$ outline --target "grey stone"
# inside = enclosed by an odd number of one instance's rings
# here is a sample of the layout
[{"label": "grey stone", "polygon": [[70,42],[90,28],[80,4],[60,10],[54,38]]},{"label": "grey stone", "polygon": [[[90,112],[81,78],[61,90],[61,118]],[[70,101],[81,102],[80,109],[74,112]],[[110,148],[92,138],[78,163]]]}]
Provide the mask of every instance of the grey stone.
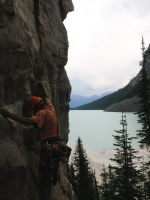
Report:
[{"label": "grey stone", "polygon": [[[68,115],[71,87],[65,69],[68,58],[68,40],[67,33],[63,21],[69,12],[73,10],[73,5],[71,0],[28,0],[24,1],[18,0],[0,0],[0,86],[0,106],[4,106],[10,111],[21,115],[26,114],[23,105],[26,99],[31,95],[35,95],[50,98],[55,105],[60,122],[61,137],[68,139],[69,128]],[[24,127],[15,121],[5,118],[0,115],[0,200],[34,200],[32,199],[41,200],[39,194],[40,181],[39,160],[39,142],[37,138],[37,131],[32,127]],[[52,200],[74,200],[75,196],[71,185],[62,171],[66,171],[64,163],[60,168],[60,182],[56,185],[57,191],[53,187]]]}]

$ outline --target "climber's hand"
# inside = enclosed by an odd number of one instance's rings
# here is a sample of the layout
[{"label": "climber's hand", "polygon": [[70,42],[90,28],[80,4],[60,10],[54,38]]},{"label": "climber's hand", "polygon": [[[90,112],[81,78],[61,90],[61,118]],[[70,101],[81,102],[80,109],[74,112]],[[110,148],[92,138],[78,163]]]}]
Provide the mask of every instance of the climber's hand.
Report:
[{"label": "climber's hand", "polygon": [[6,109],[2,108],[0,108],[0,115],[1,113],[4,117],[8,117],[9,113]]}]

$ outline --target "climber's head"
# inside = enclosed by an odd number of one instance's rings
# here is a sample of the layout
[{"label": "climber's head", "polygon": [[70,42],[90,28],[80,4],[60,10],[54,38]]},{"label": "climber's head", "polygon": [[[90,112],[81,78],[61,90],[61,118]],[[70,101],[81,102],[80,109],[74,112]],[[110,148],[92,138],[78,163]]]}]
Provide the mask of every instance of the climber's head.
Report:
[{"label": "climber's head", "polygon": [[29,110],[34,112],[35,114],[38,110],[43,109],[48,106],[51,105],[52,105],[52,104],[51,100],[46,97],[42,98],[37,96],[33,96],[29,98],[27,105],[27,109],[29,109]]},{"label": "climber's head", "polygon": [[32,96],[32,98],[31,96],[28,102],[28,105],[29,109],[33,111],[37,110],[37,107],[41,107],[44,103],[41,97],[36,96]]}]

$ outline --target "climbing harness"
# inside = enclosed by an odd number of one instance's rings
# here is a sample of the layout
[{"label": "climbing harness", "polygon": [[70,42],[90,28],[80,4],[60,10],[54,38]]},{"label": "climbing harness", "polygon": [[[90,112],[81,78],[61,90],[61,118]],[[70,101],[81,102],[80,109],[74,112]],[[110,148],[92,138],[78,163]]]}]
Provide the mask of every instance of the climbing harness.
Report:
[{"label": "climbing harness", "polygon": [[65,141],[65,139],[61,139],[56,137],[57,138],[50,138],[46,140],[41,142],[41,154],[42,152],[41,159],[45,162],[49,163],[49,168],[51,172],[51,179],[53,184],[55,185],[57,182],[57,178],[59,167],[59,163],[60,161],[64,162],[68,162],[71,152],[71,148],[65,145],[62,145],[61,142],[64,141]]}]

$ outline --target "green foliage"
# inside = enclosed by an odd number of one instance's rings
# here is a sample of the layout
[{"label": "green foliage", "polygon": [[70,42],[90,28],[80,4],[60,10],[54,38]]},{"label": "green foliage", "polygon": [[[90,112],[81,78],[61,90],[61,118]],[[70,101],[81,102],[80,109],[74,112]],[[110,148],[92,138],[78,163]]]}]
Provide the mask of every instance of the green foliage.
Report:
[{"label": "green foliage", "polygon": [[145,183],[145,187],[147,198],[147,200],[150,199],[150,168],[149,170],[150,163],[148,166],[148,172],[147,176],[148,174],[147,181]]},{"label": "green foliage", "polygon": [[109,185],[108,172],[107,173],[106,168],[103,168],[103,170],[100,176],[101,176],[101,180],[102,182],[100,186],[100,190],[101,198],[103,200],[105,200],[109,199]]},{"label": "green foliage", "polygon": [[83,145],[81,139],[78,137],[77,143],[74,154],[73,159],[73,161],[69,168],[69,178],[73,186],[73,188],[79,200],[99,200],[99,194],[98,187],[96,179],[95,174],[89,166],[89,163],[86,152],[83,147]]},{"label": "green foliage", "polygon": [[131,144],[133,138],[129,137],[128,133],[127,132],[127,126],[126,115],[122,114],[121,122],[120,123],[122,127],[122,129],[116,131],[117,135],[114,135],[115,143],[115,145],[114,143],[116,153],[114,154],[115,158],[110,160],[115,161],[116,165],[114,168],[115,170],[115,183],[116,187],[115,192],[115,199],[127,199],[134,200],[136,196],[139,199],[141,199],[141,192],[140,194],[141,189],[139,185],[139,181],[141,180],[141,175],[140,170],[137,170],[135,166],[133,160],[139,158],[134,154],[138,153],[132,148]]},{"label": "green foliage", "polygon": [[[150,52],[149,53],[148,48],[145,52],[144,41],[143,36],[142,38],[142,57],[143,55],[142,67],[140,73],[141,76],[139,81],[138,84],[139,88],[138,93],[138,95],[140,99],[139,103],[140,109],[138,113],[136,113],[138,116],[138,121],[141,125],[141,129],[136,132],[138,132],[137,136],[138,136],[140,140],[139,142],[141,147],[147,146],[150,147],[150,83],[148,71],[146,70],[147,58]],[[150,199],[150,162],[143,164],[143,174],[144,180],[143,178],[144,183],[143,186],[143,190],[144,196],[146,200]]]},{"label": "green foliage", "polygon": [[143,195],[143,199],[145,200],[149,200],[150,198],[150,173],[149,164],[142,162],[141,170],[142,174],[141,184],[142,188],[141,186],[141,192]]},{"label": "green foliage", "polygon": [[94,199],[96,200],[100,200],[99,187],[98,183],[96,179],[96,175],[95,171],[96,170],[92,171],[91,176],[92,183],[91,181],[92,184],[92,186],[93,190],[92,188]]},{"label": "green foliage", "polygon": [[71,165],[68,164],[67,168],[68,166],[68,171],[67,169],[68,173],[68,178],[69,180],[72,184],[74,191],[78,191],[78,183],[76,178],[75,169],[73,163],[69,164]]},{"label": "green foliage", "polygon": [[100,176],[101,176],[100,195],[100,200],[122,200],[120,199],[129,200],[127,199],[133,200],[138,199],[145,200],[149,200],[150,198],[150,169],[149,167],[150,163],[146,163],[141,166],[143,167],[137,169],[137,166],[134,164],[138,161],[140,161],[141,157],[136,156],[137,151],[133,148],[132,147],[132,140],[136,138],[132,137],[129,137],[129,135],[127,131],[127,126],[126,115],[122,113],[121,121],[120,122],[122,129],[120,130],[116,130],[116,135],[113,136],[115,140],[114,147],[115,147],[115,151],[114,158],[110,159],[116,164],[113,167],[109,165],[108,169],[104,168],[103,167],[103,171]]},{"label": "green foliage", "polygon": [[101,176],[101,182],[102,180],[100,187],[100,199],[103,200],[115,200],[115,195],[116,189],[115,184],[116,186],[115,181],[115,176],[112,166],[109,165],[108,170],[104,167],[102,172],[100,176]]},{"label": "green foliage", "polygon": [[138,95],[140,99],[139,103],[140,109],[138,113],[136,113],[138,116],[138,121],[142,126],[141,130],[138,130],[138,134],[137,134],[140,139],[140,143],[142,148],[145,144],[146,145],[150,146],[150,82],[148,77],[148,73],[145,67],[146,63],[146,52],[143,52],[143,57],[142,68],[140,72],[140,79],[138,83],[138,89],[139,87],[138,94]]},{"label": "green foliage", "polygon": [[129,83],[128,85],[121,89],[111,94],[106,96],[91,103],[81,106],[75,109],[88,110],[98,110],[96,109],[102,110],[113,104],[118,103],[123,100],[134,97],[135,96],[136,96],[138,88],[137,85],[133,86]]}]

